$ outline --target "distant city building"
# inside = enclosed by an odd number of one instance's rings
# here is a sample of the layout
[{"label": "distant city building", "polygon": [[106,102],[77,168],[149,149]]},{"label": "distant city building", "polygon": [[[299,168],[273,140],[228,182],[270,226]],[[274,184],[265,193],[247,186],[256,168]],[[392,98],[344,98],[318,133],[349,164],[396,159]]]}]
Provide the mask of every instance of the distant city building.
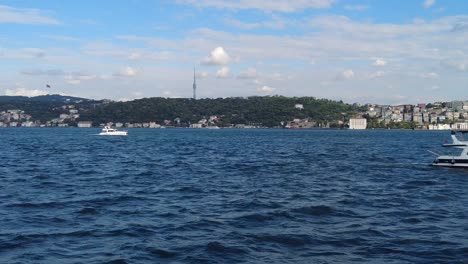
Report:
[{"label": "distant city building", "polygon": [[92,127],[92,122],[90,121],[81,121],[77,123],[77,126],[81,128],[88,128]]},{"label": "distant city building", "polygon": [[406,122],[411,122],[412,120],[412,113],[405,113],[403,116],[403,120]]},{"label": "distant city building", "polygon": [[160,125],[155,122],[150,122],[150,126],[148,127],[153,128],[161,128],[161,125]]},{"label": "distant city building", "polygon": [[462,101],[453,101],[448,103],[448,108],[452,108],[450,109],[458,111],[463,111],[464,102]]},{"label": "distant city building", "polygon": [[366,129],[367,127],[367,120],[364,118],[351,118],[349,122],[349,129]]},{"label": "distant city building", "polygon": [[295,108],[301,110],[305,109],[304,108],[303,104],[295,104]]},{"label": "distant city building", "polygon": [[434,125],[429,125],[428,128],[430,130],[449,130],[451,129],[451,125],[449,124],[438,124]]},{"label": "distant city building", "polygon": [[191,123],[190,128],[202,128],[203,127],[202,124],[196,123],[192,124]]},{"label": "distant city building", "polygon": [[456,123],[453,125],[453,129],[462,130],[468,130],[468,123]]},{"label": "distant city building", "polygon": [[36,126],[35,123],[34,123],[31,121],[25,121],[27,122],[23,122],[22,125],[24,127],[32,127]]},{"label": "distant city building", "polygon": [[413,122],[418,123],[416,124],[420,124],[422,125],[424,123],[423,116],[421,113],[416,113],[416,111],[413,115]]}]

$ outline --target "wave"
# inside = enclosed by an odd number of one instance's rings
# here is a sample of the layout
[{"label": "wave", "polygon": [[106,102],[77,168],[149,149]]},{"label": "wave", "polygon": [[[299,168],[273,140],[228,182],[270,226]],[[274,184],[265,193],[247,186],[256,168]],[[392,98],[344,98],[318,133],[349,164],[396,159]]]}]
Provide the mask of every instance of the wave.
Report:
[{"label": "wave", "polygon": [[317,206],[307,206],[294,209],[293,208],[293,212],[299,213],[302,214],[317,216],[326,216],[331,214],[335,211],[333,207],[323,205],[319,205]]}]

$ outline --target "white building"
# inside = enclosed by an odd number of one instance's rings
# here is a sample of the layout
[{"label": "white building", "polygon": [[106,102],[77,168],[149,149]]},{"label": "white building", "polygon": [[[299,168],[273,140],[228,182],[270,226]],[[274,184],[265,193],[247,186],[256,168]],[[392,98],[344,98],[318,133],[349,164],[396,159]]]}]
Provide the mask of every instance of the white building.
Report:
[{"label": "white building", "polygon": [[304,108],[303,104],[295,104],[295,108],[301,110],[305,109]]},{"label": "white building", "polygon": [[367,120],[364,118],[351,118],[349,122],[349,129],[366,129],[367,125]]},{"label": "white building", "polygon": [[22,123],[22,127],[34,127],[36,126],[35,123],[34,123],[31,121],[27,121]]},{"label": "white building", "polygon": [[451,129],[451,125],[449,124],[440,124],[432,125],[432,124],[428,126],[428,129],[431,130],[449,130]]},{"label": "white building", "polygon": [[78,122],[77,126],[81,128],[88,128],[92,127],[92,122],[90,121],[82,121]]},{"label": "white building", "polygon": [[468,123],[456,123],[453,125],[453,129],[462,130],[468,130]]},{"label": "white building", "polygon": [[150,122],[150,126],[148,127],[153,128],[159,128],[162,126],[160,125],[155,122]]},{"label": "white building", "polygon": [[191,124],[190,127],[191,128],[202,128],[202,124],[198,123],[193,123],[195,124]]}]

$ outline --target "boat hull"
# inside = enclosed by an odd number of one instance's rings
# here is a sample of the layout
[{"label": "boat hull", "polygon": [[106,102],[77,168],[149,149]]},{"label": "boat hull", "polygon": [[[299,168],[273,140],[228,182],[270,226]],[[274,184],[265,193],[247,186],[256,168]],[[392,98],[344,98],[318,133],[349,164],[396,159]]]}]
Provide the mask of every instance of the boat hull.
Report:
[{"label": "boat hull", "polygon": [[455,164],[447,163],[433,163],[432,166],[441,167],[458,168],[464,168],[468,169],[468,164],[461,164],[453,163]]},{"label": "boat hull", "polygon": [[450,158],[437,158],[432,164],[432,166],[445,167],[465,168],[468,168],[468,159]]},{"label": "boat hull", "polygon": [[127,136],[128,134],[128,132],[123,131],[119,131],[117,132],[112,132],[104,133],[106,132],[99,133],[99,135],[104,136]]}]

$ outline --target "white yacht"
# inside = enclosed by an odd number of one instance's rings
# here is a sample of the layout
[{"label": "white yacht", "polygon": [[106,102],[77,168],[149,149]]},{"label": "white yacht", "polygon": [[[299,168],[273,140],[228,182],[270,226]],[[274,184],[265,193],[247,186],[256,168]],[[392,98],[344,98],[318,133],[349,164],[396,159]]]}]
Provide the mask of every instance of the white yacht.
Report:
[{"label": "white yacht", "polygon": [[127,136],[128,134],[128,132],[126,131],[119,131],[116,129],[111,128],[107,126],[105,126],[99,134],[100,135],[118,136]]},{"label": "white yacht", "polygon": [[[456,148],[462,150],[461,154],[457,155],[440,155],[433,161],[432,166],[450,167],[463,168],[468,168],[468,141],[460,140],[457,138],[456,131],[451,132],[452,144],[443,144],[443,147]],[[467,131],[459,132],[464,133],[468,133]]]}]

